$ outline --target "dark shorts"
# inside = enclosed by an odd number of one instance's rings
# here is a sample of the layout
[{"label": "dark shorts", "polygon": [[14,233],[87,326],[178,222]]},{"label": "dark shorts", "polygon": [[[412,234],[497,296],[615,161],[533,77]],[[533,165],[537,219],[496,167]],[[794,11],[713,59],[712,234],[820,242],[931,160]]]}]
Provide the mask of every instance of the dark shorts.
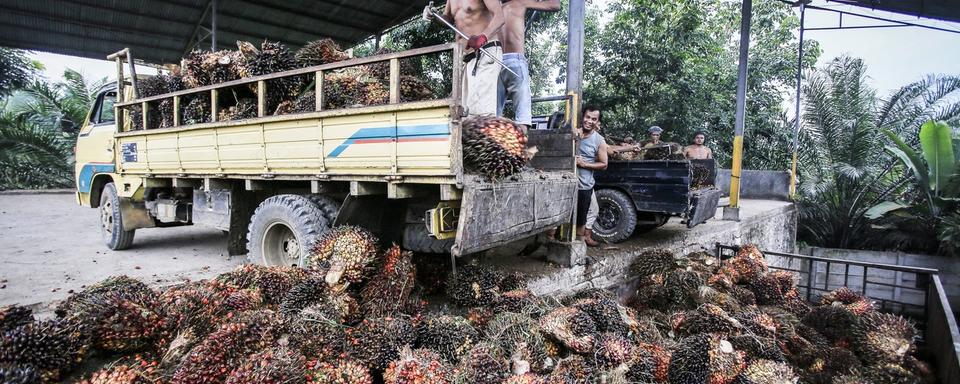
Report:
[{"label": "dark shorts", "polygon": [[592,195],[593,195],[593,189],[589,189],[587,190],[578,190],[577,202],[576,219],[576,226],[584,226],[586,223]]}]

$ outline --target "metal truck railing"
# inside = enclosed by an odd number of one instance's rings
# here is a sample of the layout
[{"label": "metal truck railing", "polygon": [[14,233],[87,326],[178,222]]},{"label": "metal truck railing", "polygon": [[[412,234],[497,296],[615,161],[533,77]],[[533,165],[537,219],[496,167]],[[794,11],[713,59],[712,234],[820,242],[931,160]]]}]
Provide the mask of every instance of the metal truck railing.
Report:
[{"label": "metal truck railing", "polygon": [[[770,269],[789,271],[798,275],[797,289],[808,301],[817,302],[823,294],[842,287],[847,287],[860,292],[876,302],[881,311],[903,315],[915,321],[922,336],[921,345],[925,347],[926,353],[936,364],[937,375],[941,383],[960,383],[960,337],[955,316],[951,308],[939,276],[939,271],[935,269],[851,261],[789,253],[761,250],[767,259]],[[715,255],[721,262],[732,257],[740,247],[716,243]]]}]

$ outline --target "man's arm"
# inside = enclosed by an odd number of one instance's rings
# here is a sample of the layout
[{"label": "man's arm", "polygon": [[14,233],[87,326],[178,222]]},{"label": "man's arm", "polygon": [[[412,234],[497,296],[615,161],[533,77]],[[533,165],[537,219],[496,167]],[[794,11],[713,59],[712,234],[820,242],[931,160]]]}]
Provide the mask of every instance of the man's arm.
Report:
[{"label": "man's arm", "polygon": [[608,164],[608,154],[607,152],[609,149],[606,143],[602,143],[598,149],[597,156],[597,162],[590,163],[585,161],[582,157],[577,157],[577,166],[580,168],[592,170],[603,170],[607,168]]},{"label": "man's arm", "polygon": [[[455,22],[452,12],[451,6],[451,2],[447,1],[444,8],[442,15],[443,18],[452,24]],[[459,37],[457,34],[457,39],[459,39]]]},{"label": "man's arm", "polygon": [[707,159],[712,159],[713,157],[712,149],[708,148],[707,149]]},{"label": "man's arm", "polygon": [[526,8],[536,10],[551,12],[561,11],[561,0],[527,0],[526,3]]},{"label": "man's arm", "polygon": [[493,15],[490,22],[487,27],[483,32],[488,38],[494,35],[504,25],[505,21],[500,0],[484,0],[484,3],[487,8]]}]

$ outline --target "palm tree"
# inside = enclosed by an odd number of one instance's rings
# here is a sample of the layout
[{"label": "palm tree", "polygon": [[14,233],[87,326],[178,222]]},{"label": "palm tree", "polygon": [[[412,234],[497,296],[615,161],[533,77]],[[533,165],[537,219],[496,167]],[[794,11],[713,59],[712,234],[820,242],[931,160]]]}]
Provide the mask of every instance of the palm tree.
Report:
[{"label": "palm tree", "polygon": [[844,248],[914,248],[923,240],[909,234],[885,232],[874,228],[865,214],[874,205],[904,192],[909,186],[909,176],[897,167],[897,160],[882,149],[887,142],[879,128],[891,129],[903,137],[915,140],[918,123],[933,118],[950,122],[960,118],[960,109],[956,96],[960,89],[960,77],[931,77],[906,86],[884,99],[877,98],[875,91],[866,85],[866,69],[861,59],[839,57],[823,68],[809,73],[803,90],[805,102],[801,139],[800,164],[800,216],[798,234],[803,241],[822,246]]},{"label": "palm tree", "polygon": [[66,134],[60,131],[62,121],[82,125],[99,89],[107,80],[89,81],[80,73],[69,69],[64,74],[65,81],[52,84],[39,79],[4,99],[0,100],[0,189],[27,189],[69,187],[72,183],[73,154],[71,150],[75,141],[75,134]]}]

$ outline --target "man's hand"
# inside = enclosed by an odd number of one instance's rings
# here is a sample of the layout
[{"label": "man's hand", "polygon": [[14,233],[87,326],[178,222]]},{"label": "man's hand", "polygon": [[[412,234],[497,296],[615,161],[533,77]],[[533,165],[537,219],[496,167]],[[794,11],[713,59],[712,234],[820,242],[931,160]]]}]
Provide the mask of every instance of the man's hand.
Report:
[{"label": "man's hand", "polygon": [[588,164],[591,164],[587,162],[586,162],[582,156],[577,156],[576,159],[576,163],[577,167],[582,168],[586,168]]},{"label": "man's hand", "polygon": [[488,42],[488,37],[484,34],[480,34],[478,35],[474,35],[470,37],[467,43],[467,47],[473,49],[478,49],[484,46]]}]

